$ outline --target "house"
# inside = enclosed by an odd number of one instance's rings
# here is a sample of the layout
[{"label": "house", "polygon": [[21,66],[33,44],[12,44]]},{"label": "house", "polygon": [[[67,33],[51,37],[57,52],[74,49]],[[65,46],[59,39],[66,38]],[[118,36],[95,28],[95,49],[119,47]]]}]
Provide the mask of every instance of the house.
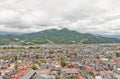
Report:
[{"label": "house", "polygon": [[43,74],[38,74],[36,77],[36,79],[55,79],[57,78],[53,75]]},{"label": "house", "polygon": [[95,79],[102,79],[102,77],[100,76],[96,76]]},{"label": "house", "polygon": [[31,79],[35,78],[36,72],[35,70],[29,70],[28,72],[23,75],[20,79]]},{"label": "house", "polygon": [[3,79],[1,75],[0,78],[1,79]]},{"label": "house", "polygon": [[60,71],[65,72],[66,75],[74,75],[79,73],[79,69],[75,68],[64,68]]}]

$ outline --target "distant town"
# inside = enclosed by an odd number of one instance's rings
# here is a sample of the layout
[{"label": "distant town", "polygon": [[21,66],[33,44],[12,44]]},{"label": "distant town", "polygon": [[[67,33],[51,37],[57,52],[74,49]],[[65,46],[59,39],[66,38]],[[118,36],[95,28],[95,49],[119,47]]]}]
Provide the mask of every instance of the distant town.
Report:
[{"label": "distant town", "polygon": [[0,47],[0,79],[120,79],[120,44],[115,44],[117,43],[113,44],[69,44],[49,45],[39,45],[35,46],[33,45],[21,46],[17,45],[3,46]]}]

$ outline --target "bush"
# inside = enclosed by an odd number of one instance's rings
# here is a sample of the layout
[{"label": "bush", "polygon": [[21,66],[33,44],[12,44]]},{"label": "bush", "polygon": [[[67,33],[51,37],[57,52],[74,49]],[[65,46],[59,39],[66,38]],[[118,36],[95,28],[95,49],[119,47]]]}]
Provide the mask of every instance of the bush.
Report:
[{"label": "bush", "polygon": [[116,52],[116,56],[119,57],[120,57],[120,52]]}]

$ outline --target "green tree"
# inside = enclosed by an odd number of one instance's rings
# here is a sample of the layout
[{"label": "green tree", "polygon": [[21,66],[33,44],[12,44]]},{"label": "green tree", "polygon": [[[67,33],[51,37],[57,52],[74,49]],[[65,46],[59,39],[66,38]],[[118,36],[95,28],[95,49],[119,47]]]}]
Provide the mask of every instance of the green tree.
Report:
[{"label": "green tree", "polygon": [[17,61],[18,57],[16,56],[14,56],[13,60],[14,62]]},{"label": "green tree", "polygon": [[32,64],[32,69],[35,70],[37,69],[37,66],[34,64]]},{"label": "green tree", "polygon": [[120,57],[120,52],[116,52],[116,56],[119,57]]},{"label": "green tree", "polygon": [[67,65],[66,61],[62,60],[60,64],[62,67],[66,66]]},{"label": "green tree", "polygon": [[95,77],[95,74],[92,72],[89,74],[93,77]]},{"label": "green tree", "polygon": [[37,53],[35,57],[37,58],[35,59],[39,59],[39,55]]},{"label": "green tree", "polygon": [[77,57],[77,53],[75,51],[74,56]]},{"label": "green tree", "polygon": [[50,54],[53,54],[55,52],[51,51],[50,50]]},{"label": "green tree", "polygon": [[73,76],[69,79],[75,79],[75,77]]},{"label": "green tree", "polygon": [[46,63],[47,62],[44,58],[44,60],[42,60],[42,63]]}]

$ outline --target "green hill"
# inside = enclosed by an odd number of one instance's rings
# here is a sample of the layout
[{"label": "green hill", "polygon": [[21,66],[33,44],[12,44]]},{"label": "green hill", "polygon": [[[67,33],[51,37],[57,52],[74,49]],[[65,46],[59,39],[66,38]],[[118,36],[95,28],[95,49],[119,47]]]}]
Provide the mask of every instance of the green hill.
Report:
[{"label": "green hill", "polygon": [[[120,40],[115,38],[108,38],[99,36],[95,36],[91,34],[87,33],[81,33],[71,30],[69,30],[65,28],[60,30],[54,29],[44,30],[39,32],[27,34],[21,35],[8,35],[0,36],[0,40],[4,39],[4,40],[8,41],[7,42],[3,44],[7,44],[11,42],[16,42],[20,44],[26,44],[24,45],[29,44],[27,45],[32,44],[49,44],[47,43],[54,44],[71,44],[76,43],[74,44],[82,43],[87,44],[102,43],[120,43]],[[0,41],[0,43],[1,45],[3,41]]]}]

